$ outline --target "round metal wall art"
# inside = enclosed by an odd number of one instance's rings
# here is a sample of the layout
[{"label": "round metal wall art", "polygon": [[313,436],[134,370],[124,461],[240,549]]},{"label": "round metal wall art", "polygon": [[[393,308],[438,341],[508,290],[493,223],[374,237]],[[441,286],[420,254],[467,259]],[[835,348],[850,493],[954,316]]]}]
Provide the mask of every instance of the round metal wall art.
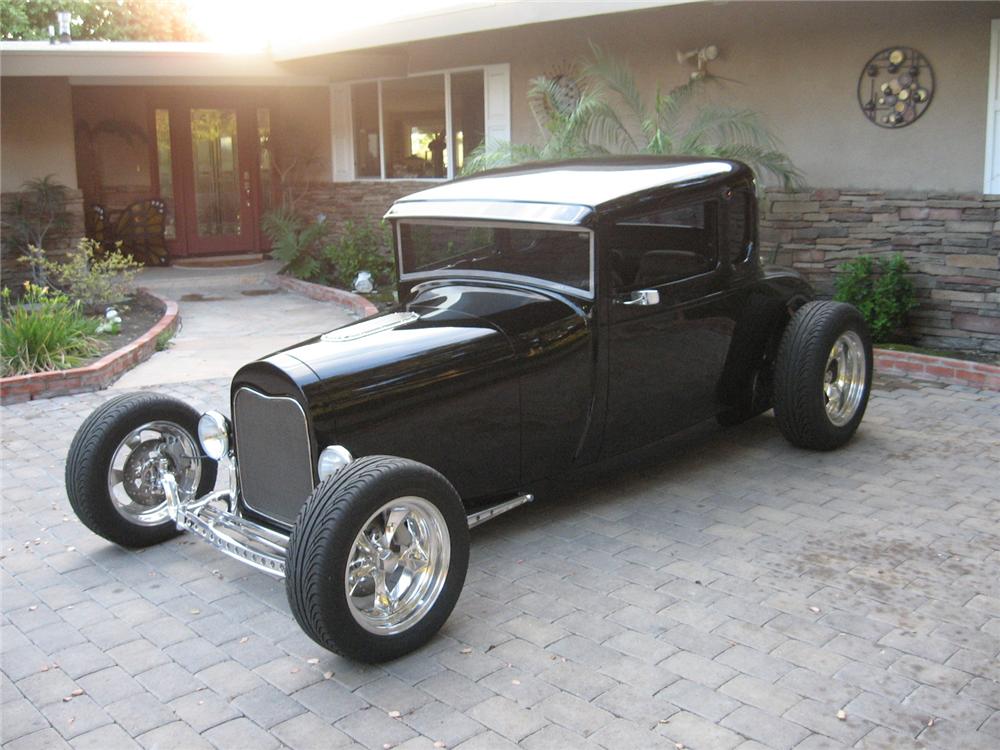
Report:
[{"label": "round metal wall art", "polygon": [[913,48],[901,46],[894,46],[882,50],[873,56],[863,67],[858,84],[858,102],[865,117],[880,127],[894,129],[905,127],[913,123],[923,115],[932,100],[934,88],[933,69],[925,56]]}]

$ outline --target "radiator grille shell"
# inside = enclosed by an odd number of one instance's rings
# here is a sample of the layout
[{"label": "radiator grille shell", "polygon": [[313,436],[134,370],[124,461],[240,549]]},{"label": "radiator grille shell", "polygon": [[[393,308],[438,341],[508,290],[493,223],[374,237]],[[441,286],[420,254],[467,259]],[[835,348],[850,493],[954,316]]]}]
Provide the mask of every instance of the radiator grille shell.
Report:
[{"label": "radiator grille shell", "polygon": [[298,401],[292,398],[268,396],[247,387],[240,387],[235,394],[233,404],[233,417],[241,496],[245,505],[258,514],[291,527],[300,508],[314,488],[313,453],[307,416]]}]

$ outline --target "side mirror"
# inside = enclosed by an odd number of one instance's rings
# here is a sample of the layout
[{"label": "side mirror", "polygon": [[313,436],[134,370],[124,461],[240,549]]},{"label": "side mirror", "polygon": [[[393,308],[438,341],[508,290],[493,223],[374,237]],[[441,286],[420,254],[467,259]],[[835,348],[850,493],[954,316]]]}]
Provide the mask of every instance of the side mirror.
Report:
[{"label": "side mirror", "polygon": [[657,290],[649,289],[644,289],[631,292],[628,297],[620,300],[620,303],[626,305],[649,306],[660,304],[660,295]]}]

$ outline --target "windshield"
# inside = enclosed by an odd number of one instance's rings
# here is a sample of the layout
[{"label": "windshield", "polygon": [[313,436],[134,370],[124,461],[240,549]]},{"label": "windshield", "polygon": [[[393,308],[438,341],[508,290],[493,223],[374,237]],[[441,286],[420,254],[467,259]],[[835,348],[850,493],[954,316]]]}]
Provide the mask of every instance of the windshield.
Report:
[{"label": "windshield", "polygon": [[400,222],[399,229],[401,276],[426,273],[437,275],[467,275],[471,272],[531,277],[592,296],[593,290],[591,232],[577,229],[560,229],[547,227]]}]

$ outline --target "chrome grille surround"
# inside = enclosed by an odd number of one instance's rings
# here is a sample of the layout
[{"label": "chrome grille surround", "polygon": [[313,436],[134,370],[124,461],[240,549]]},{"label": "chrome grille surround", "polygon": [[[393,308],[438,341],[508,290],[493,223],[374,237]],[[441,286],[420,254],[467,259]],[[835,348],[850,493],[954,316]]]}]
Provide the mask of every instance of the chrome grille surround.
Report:
[{"label": "chrome grille surround", "polygon": [[299,402],[288,396],[268,396],[245,386],[236,391],[233,401],[233,416],[236,450],[239,466],[240,493],[245,506],[268,519],[289,526],[293,525],[298,511],[314,488],[313,452],[307,416]]}]

